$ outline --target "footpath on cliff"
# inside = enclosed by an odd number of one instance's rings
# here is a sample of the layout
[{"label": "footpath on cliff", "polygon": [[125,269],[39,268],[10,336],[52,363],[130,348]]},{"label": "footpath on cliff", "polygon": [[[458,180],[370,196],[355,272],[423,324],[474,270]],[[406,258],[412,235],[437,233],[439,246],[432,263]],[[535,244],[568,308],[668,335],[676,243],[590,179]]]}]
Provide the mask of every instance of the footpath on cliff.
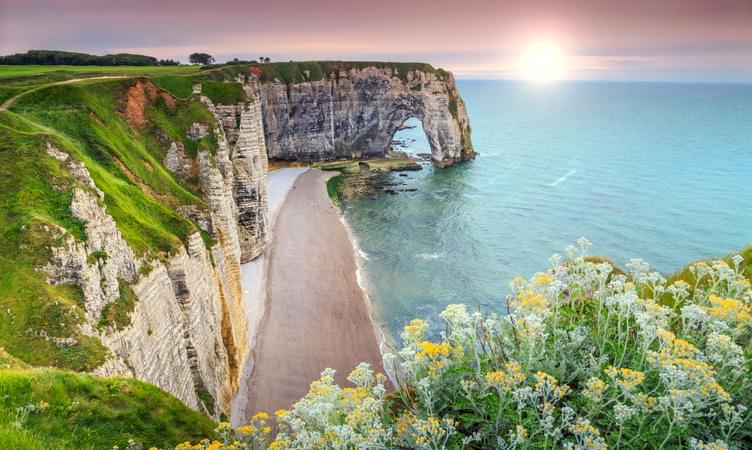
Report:
[{"label": "footpath on cliff", "polygon": [[365,295],[357,283],[357,265],[350,237],[337,209],[333,205],[326,192],[326,180],[334,174],[311,169],[298,176],[281,207],[272,229],[272,242],[268,254],[265,312],[259,328],[253,354],[253,368],[249,378],[243,380],[249,399],[242,415],[248,417],[259,411],[272,412],[281,408],[289,408],[293,402],[305,395],[311,382],[318,378],[322,370],[329,367],[337,370],[336,382],[346,385],[346,376],[360,362],[368,362],[375,370],[383,371],[378,340]]}]

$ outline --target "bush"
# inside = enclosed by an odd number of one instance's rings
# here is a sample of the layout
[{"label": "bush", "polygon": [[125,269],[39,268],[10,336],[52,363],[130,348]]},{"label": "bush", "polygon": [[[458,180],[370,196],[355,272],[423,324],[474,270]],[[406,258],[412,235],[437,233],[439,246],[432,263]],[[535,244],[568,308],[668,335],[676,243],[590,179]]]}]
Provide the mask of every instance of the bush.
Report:
[{"label": "bush", "polygon": [[[616,273],[610,263],[586,260],[588,241],[581,239],[578,247],[569,247],[566,261],[554,254],[551,268],[526,280],[519,276],[512,281],[508,304],[509,314],[501,317],[468,312],[466,305],[451,305],[440,315],[447,325],[440,342],[427,341],[427,323],[416,318],[404,328],[402,349],[384,358],[395,371],[398,390],[386,395],[383,376],[374,374],[364,363],[348,377],[355,387],[342,389],[333,383],[333,371],[329,368],[311,387],[309,393],[288,411],[277,411],[278,434],[272,444],[268,433],[249,434],[240,448],[556,448],[579,449],[633,448],[682,448],[705,449],[748,448],[752,445],[750,417],[752,398],[751,369],[752,293],[749,280],[740,273],[741,256],[733,259],[732,265],[722,261],[694,264],[692,284],[681,280],[670,284],[641,260],[629,261],[626,274]],[[234,439],[228,430],[226,445]]]}]

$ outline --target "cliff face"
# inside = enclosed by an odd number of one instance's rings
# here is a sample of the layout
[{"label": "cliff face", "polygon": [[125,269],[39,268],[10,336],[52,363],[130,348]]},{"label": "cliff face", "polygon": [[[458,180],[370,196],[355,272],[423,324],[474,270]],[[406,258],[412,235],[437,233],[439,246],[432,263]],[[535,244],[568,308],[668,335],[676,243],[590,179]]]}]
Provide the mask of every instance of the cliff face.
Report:
[{"label": "cliff face", "polygon": [[[228,105],[214,105],[208,97],[201,97],[201,101],[217,120],[217,152],[199,150],[194,157],[187,156],[183,143],[171,142],[163,161],[166,168],[180,178],[197,175],[209,212],[185,207],[181,211],[213,237],[214,244],[208,248],[198,232],[189,235],[185,246],[166,258],[148,260],[137,256],[124,239],[103,203],[104,197],[82,163],[49,144],[47,153],[64,164],[83,186],[74,190],[71,212],[85,224],[86,241],[82,242],[68,236],[63,246],[52,249],[53,257],[45,268],[50,284],[74,283],[83,291],[86,322],[80,325],[86,334],[98,337],[111,353],[111,357],[94,372],[101,375],[129,375],[154,384],[178,397],[190,406],[216,416],[222,411],[230,411],[240,372],[248,356],[246,311],[243,306],[239,263],[257,256],[264,248],[266,241],[266,157],[258,100]],[[108,308],[126,308],[127,324],[101,324]],[[200,139],[209,132],[207,124],[195,123],[186,132],[190,140]],[[132,291],[133,305],[124,306],[124,292]],[[250,94],[256,85],[249,84],[246,88]],[[154,87],[137,85],[138,89]]]},{"label": "cliff face", "polygon": [[421,120],[436,166],[446,166],[474,158],[467,112],[450,73],[441,71],[430,72],[416,69],[403,74],[390,67],[355,67],[330,74],[322,80],[287,83],[275,80],[262,84],[260,90],[268,155],[273,159],[313,161],[320,160],[382,156],[388,152],[394,134],[406,120],[413,117]]},{"label": "cliff face", "polygon": [[232,188],[232,195],[238,209],[237,232],[242,253],[240,258],[244,262],[256,258],[263,250],[267,241],[267,196],[266,173],[268,168],[267,161],[267,152],[264,139],[261,108],[258,100],[258,88],[256,82],[250,81],[244,84],[245,93],[254,101],[230,105],[214,105],[208,97],[201,97],[203,101],[216,117],[222,128],[220,135],[220,167],[228,185]]}]

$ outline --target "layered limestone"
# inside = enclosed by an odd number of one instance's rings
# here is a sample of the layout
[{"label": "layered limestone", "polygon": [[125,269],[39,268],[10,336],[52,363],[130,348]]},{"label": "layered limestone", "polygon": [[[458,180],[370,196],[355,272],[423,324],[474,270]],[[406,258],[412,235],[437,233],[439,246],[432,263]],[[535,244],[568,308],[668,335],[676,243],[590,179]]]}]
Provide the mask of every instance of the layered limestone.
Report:
[{"label": "layered limestone", "polygon": [[474,158],[470,134],[470,125],[465,106],[457,90],[453,76],[449,72],[413,70],[401,75],[389,67],[378,68],[373,66],[339,71],[322,80],[287,84],[277,80],[262,84],[260,90],[268,154],[270,159],[310,161],[384,156],[389,152],[394,135],[407,119],[416,118],[420,120],[431,148],[433,163],[442,167]]},{"label": "layered limestone", "polygon": [[263,252],[267,242],[267,212],[268,206],[266,176],[268,166],[261,107],[258,101],[258,85],[254,80],[247,81],[240,79],[251,102],[226,105],[214,105],[208,97],[201,97],[204,103],[215,116],[221,127],[220,154],[217,160],[222,160],[223,174],[232,186],[232,196],[237,206],[238,220],[238,228],[237,233],[240,241],[241,261],[245,262],[255,258]]}]

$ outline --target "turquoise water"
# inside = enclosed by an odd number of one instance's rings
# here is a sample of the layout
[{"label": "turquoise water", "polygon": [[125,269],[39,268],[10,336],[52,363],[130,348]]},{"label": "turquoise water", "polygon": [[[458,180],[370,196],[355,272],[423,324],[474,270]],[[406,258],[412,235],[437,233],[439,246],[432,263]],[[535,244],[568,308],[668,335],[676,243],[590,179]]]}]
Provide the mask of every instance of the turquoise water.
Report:
[{"label": "turquoise water", "polygon": [[[384,328],[395,334],[413,317],[426,317],[439,324],[438,313],[449,303],[477,304],[485,311],[502,310],[509,280],[518,273],[526,277],[549,266],[546,259],[583,235],[593,242],[592,253],[609,256],[620,263],[639,256],[664,273],[672,272],[695,259],[724,255],[752,243],[752,85],[569,82],[544,85],[519,82],[483,81],[458,81],[471,118],[473,143],[480,156],[473,162],[443,170],[428,167],[407,177],[389,176],[419,190],[348,202],[345,214],[366,260],[368,290]],[[411,152],[429,151],[420,127],[400,132],[396,139],[407,140]]]}]

